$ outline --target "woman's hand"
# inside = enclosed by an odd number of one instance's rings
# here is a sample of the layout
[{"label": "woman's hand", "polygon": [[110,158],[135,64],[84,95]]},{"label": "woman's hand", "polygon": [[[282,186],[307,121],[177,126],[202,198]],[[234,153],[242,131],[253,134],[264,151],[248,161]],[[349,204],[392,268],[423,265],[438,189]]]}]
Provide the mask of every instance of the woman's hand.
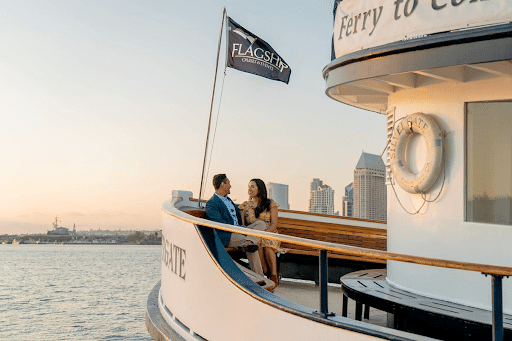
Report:
[{"label": "woman's hand", "polygon": [[270,208],[270,223],[266,230],[266,231],[276,233],[277,231],[278,210],[278,209],[275,206]]},{"label": "woman's hand", "polygon": [[272,226],[270,226],[264,231],[269,232],[275,233],[277,232],[277,228],[272,228]]}]

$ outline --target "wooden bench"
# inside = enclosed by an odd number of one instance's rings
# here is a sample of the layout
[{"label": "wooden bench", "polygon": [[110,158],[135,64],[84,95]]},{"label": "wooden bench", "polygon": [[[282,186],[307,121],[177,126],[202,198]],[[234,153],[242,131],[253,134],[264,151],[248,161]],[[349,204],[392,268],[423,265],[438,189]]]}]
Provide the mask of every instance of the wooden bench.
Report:
[{"label": "wooden bench", "polygon": [[[346,245],[386,251],[387,247],[387,232],[385,228],[374,228],[351,225],[344,225],[329,223],[279,217],[277,229],[280,234],[288,235],[315,240],[336,243]],[[280,245],[287,250],[287,253],[314,256],[318,256],[318,250],[308,247],[286,243]],[[386,264],[386,261],[374,259],[362,256],[354,256],[328,252],[328,258],[343,259],[373,263]]]},{"label": "wooden bench", "polygon": [[[366,270],[348,274],[341,278],[342,290],[344,297],[343,315],[346,316],[345,296],[357,301],[356,310],[356,319],[361,320],[361,306],[364,304],[392,314],[393,318],[389,327],[400,330],[408,330],[416,333],[446,340],[491,340],[492,311],[482,309],[424,296],[393,286],[386,281],[386,270]],[[512,315],[503,314],[504,340],[512,340]]]},{"label": "wooden bench", "polygon": [[[385,228],[374,228],[351,225],[345,225],[307,220],[279,217],[277,229],[280,234],[346,245],[386,251],[387,247],[387,232]],[[285,249],[287,253],[308,256],[318,256],[318,250],[308,247],[283,242],[281,246]],[[385,260],[378,260],[362,256],[354,256],[328,252],[328,258],[343,259],[372,263],[386,264]],[[182,207],[181,210],[193,216],[201,218],[206,218],[204,209],[189,207]],[[228,252],[237,251],[233,248],[227,248]],[[350,219],[344,219],[344,221],[350,221]]]},{"label": "wooden bench", "polygon": [[185,207],[180,207],[180,210],[186,213],[195,217],[206,219],[206,214],[204,208],[202,208],[183,206]]}]

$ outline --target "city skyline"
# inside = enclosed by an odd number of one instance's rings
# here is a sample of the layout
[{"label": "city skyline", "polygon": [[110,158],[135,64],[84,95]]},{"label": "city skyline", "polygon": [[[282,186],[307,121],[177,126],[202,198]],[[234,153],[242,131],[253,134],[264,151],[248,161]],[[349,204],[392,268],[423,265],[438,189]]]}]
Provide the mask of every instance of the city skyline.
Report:
[{"label": "city skyline", "polygon": [[[59,229],[60,228],[76,229],[76,231],[127,231],[136,231],[138,228],[132,228],[128,229],[120,227],[107,227],[102,229],[102,227],[93,228],[89,227],[87,228],[83,228],[75,226],[77,222],[69,222],[65,226],[59,225]],[[290,186],[286,184],[280,184],[269,182],[267,183],[268,195],[269,198],[274,199],[271,193],[272,185],[278,185],[277,190],[282,190],[282,186],[286,187],[286,198],[288,198],[288,190]],[[345,196],[343,196],[340,205],[341,209],[335,212],[336,205],[334,202],[333,209],[333,214],[343,212],[343,207],[345,204]],[[289,205],[288,201],[285,201],[288,203],[287,207],[282,207],[280,205],[279,209],[298,210],[294,208]],[[12,231],[6,230],[6,232],[0,234],[15,234],[13,229]],[[156,227],[154,228],[149,228],[145,231],[152,231],[160,227]],[[48,230],[51,230],[52,223],[48,223]],[[34,233],[45,233],[47,232],[42,230]],[[235,198],[234,201],[238,204],[240,203],[238,199]],[[308,205],[310,204],[311,196],[308,200]],[[353,184],[352,183],[344,188],[346,192],[346,188]],[[332,186],[324,185],[332,189]],[[28,234],[28,232],[24,232],[20,234]],[[314,180],[319,180],[318,178],[314,178]],[[58,220],[59,223],[63,221]],[[54,220],[57,216],[53,218]],[[320,182],[324,182],[320,180]],[[310,185],[311,188],[311,182]]]},{"label": "city skyline", "polygon": [[[49,229],[56,213],[64,226],[76,225],[77,229],[136,229],[152,230],[161,226],[161,203],[170,199],[172,190],[190,190],[198,198],[221,17],[223,5],[235,21],[272,45],[292,69],[289,85],[230,69],[223,72],[224,56],[221,52],[212,122],[213,152],[208,152],[205,199],[213,194],[211,179],[214,174],[226,172],[233,186],[231,197],[242,203],[247,197],[247,183],[252,178],[289,185],[289,203],[292,209],[307,211],[309,195],[308,180],[319,176],[340,193],[352,177],[353,167],[362,149],[379,155],[385,146],[385,116],[343,105],[326,97],[322,69],[330,62],[333,1],[262,1],[259,6],[233,1],[170,2],[166,1],[136,2],[91,0],[87,2],[7,2],[2,9],[5,19],[0,22],[3,52],[0,58],[2,100],[0,104],[3,119],[0,137],[0,157],[4,162],[0,170],[0,233],[40,233]],[[224,36],[220,51],[225,51]],[[335,206],[341,207],[341,196]]]}]

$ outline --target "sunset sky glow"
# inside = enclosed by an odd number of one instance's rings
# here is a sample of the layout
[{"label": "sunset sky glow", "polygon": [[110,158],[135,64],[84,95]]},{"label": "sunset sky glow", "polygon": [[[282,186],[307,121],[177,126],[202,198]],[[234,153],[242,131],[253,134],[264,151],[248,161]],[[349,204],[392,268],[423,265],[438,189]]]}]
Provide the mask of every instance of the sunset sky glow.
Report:
[{"label": "sunset sky glow", "polygon": [[289,85],[229,69],[224,79],[224,46],[221,53],[212,131],[215,127],[220,92],[224,83],[214,147],[206,185],[206,198],[213,194],[211,179],[215,173],[227,173],[233,187],[231,197],[239,203],[247,199],[247,182],[252,178],[289,185],[291,210],[308,210],[309,184],[313,178],[319,178],[335,189],[335,210],[340,210],[344,187],[352,181],[354,168],[362,151],[379,155],[385,147],[385,117],[336,102],[326,96],[322,70],[330,61],[333,1],[258,1],[212,0],[204,1],[158,1],[94,0],[83,2],[63,1],[5,1],[0,9],[0,39],[2,46],[0,57],[1,120],[0,147],[0,233],[46,233],[57,214],[62,226],[72,227],[74,222],[79,230],[100,229],[160,229],[162,202],[171,198],[172,189],[190,190],[198,197],[222,8],[238,23],[271,44],[292,69]]}]

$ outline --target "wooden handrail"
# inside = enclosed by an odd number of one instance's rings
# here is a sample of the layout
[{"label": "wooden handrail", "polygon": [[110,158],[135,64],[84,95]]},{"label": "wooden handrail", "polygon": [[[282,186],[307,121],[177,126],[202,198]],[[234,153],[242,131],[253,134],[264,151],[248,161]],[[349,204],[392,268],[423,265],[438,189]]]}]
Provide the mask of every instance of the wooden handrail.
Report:
[{"label": "wooden handrail", "polygon": [[181,211],[174,206],[175,201],[171,200],[166,202],[162,206],[162,210],[168,214],[184,221],[194,224],[208,227],[239,234],[247,235],[284,242],[310,247],[321,250],[355,256],[364,256],[372,259],[396,261],[445,268],[449,268],[470,271],[474,271],[493,275],[508,276],[512,276],[512,267],[507,267],[463,262],[433,258],[415,256],[376,250],[327,242],[319,241],[267,232],[254,230],[216,222],[192,216],[186,213]]}]

